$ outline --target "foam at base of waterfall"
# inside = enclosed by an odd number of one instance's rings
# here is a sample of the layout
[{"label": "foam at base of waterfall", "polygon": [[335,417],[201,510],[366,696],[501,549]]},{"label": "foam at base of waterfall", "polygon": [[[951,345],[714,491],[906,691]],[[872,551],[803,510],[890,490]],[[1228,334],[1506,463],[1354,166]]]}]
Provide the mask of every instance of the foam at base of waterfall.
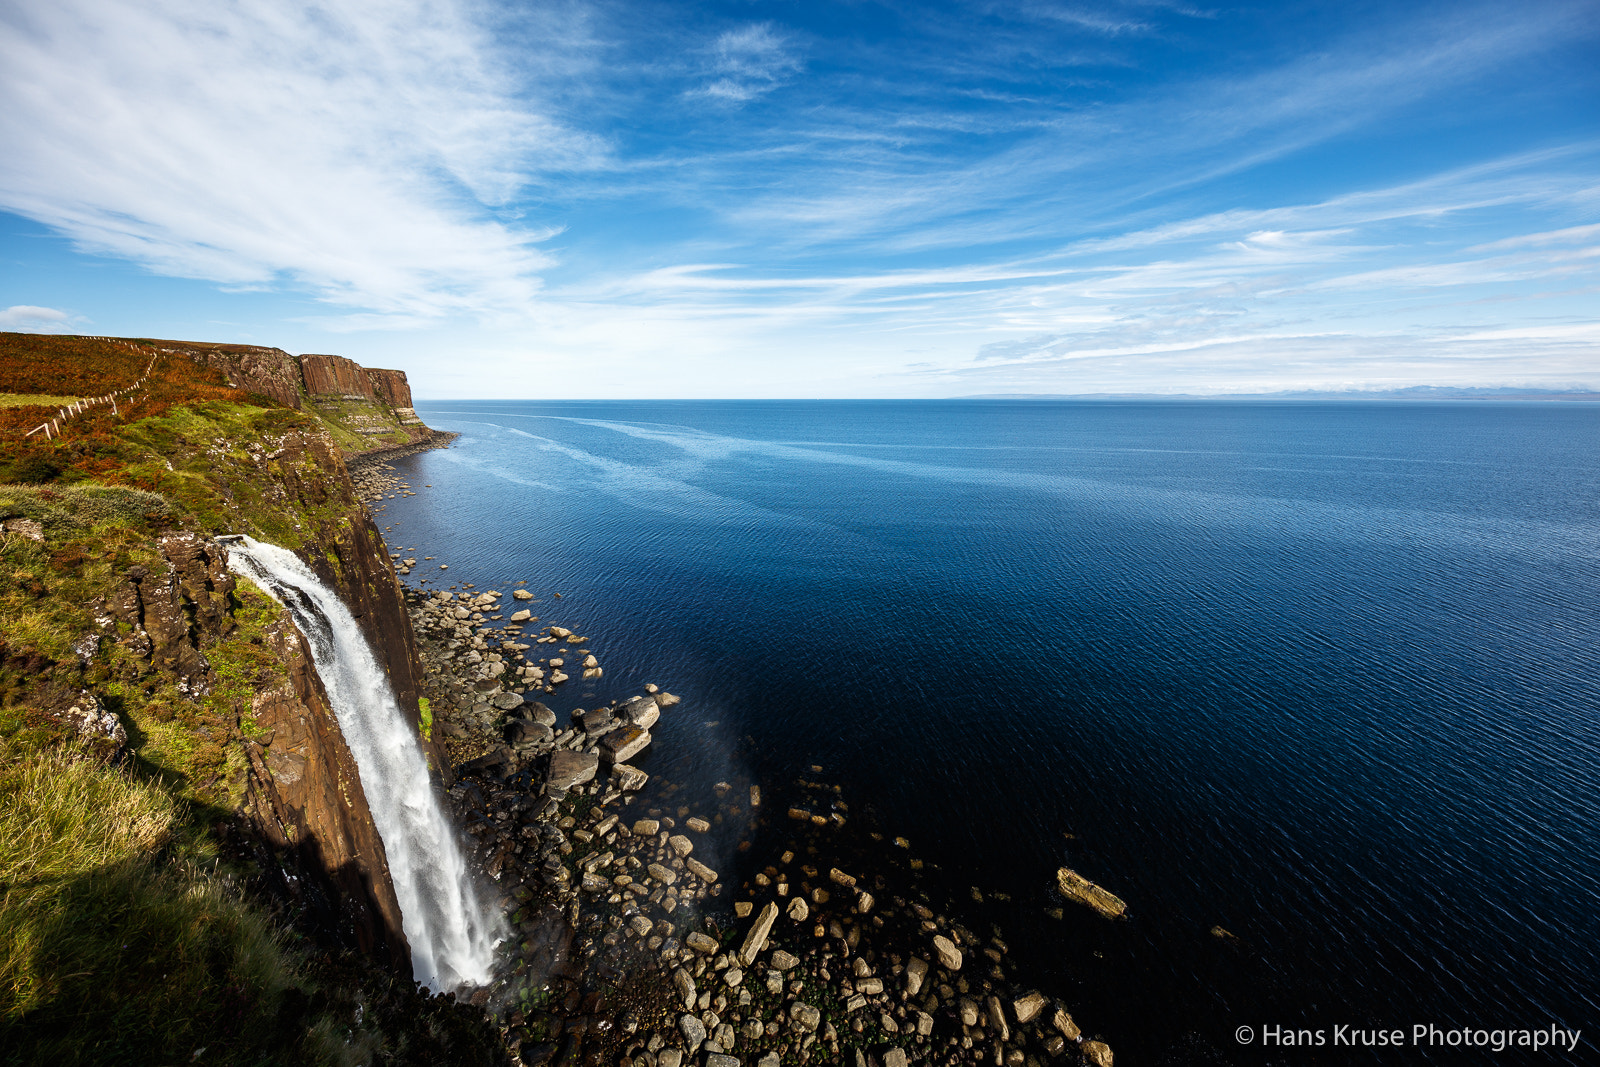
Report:
[{"label": "foam at base of waterfall", "polygon": [[479,899],[462,850],[434,790],[420,746],[396,700],[386,674],[345,604],[291,550],[245,538],[229,546],[229,569],[250,579],[288,609],[311,648],[312,658],[356,764],[372,818],[384,845],[417,980],[437,992],[486,983],[491,977],[497,921]]}]

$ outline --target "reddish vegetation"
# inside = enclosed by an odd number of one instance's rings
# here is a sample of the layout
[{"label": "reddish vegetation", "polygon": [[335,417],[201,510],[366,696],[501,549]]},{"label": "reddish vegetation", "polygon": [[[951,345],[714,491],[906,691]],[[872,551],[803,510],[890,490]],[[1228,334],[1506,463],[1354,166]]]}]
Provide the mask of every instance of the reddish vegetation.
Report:
[{"label": "reddish vegetation", "polygon": [[110,404],[94,406],[59,422],[60,435],[48,440],[43,433],[27,434],[58,414],[58,407],[29,406],[0,409],[0,481],[47,482],[68,471],[75,477],[99,478],[123,467],[118,430],[133,420],[161,415],[174,406],[209,400],[255,402],[250,393],[227,386],[220,371],[197,363],[186,356],[158,352],[149,342],[0,332],[0,392],[97,397],[128,388],[150,369],[146,380],[136,390],[118,398],[115,412]]}]

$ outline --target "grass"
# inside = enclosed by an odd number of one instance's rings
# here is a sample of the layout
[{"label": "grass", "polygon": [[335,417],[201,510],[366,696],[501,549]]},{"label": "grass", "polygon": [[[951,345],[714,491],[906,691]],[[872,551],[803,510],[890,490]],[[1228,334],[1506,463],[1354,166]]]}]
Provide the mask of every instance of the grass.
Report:
[{"label": "grass", "polygon": [[267,916],[200,870],[208,855],[184,829],[187,807],[167,790],[62,746],[33,748],[0,741],[0,1032],[7,1062],[93,1063],[188,1061],[198,1047],[206,1047],[206,1063],[275,1063],[258,1052],[276,1025],[280,1002],[301,983],[301,966]]},{"label": "grass", "polygon": [[73,403],[82,398],[74,396],[62,396],[46,394],[26,394],[0,393],[0,408],[35,407],[61,408]]}]

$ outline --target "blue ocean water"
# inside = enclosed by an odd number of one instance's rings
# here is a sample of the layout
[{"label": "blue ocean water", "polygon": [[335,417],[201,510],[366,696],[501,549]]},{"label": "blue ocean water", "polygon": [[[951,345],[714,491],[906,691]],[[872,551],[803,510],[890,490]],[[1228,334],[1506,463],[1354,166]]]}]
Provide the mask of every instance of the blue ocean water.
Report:
[{"label": "blue ocean water", "polygon": [[[1128,1063],[1176,1062],[1207,1045],[1247,1063],[1232,1035],[1238,1025],[1539,1027],[1600,1028],[1600,405],[1532,403],[922,402],[452,402],[418,405],[428,424],[462,434],[452,447],[395,462],[422,495],[390,501],[380,517],[395,548],[440,557],[407,580],[489,587],[527,578],[542,617],[587,633],[607,672],[598,684],[571,682],[551,704],[558,710],[631,693],[653,680],[685,698],[658,731],[658,772],[713,780],[737,760],[759,781],[779,783],[819,763],[888,829],[907,835],[954,889],[977,885],[1023,961]],[[1078,907],[1048,918],[1054,870],[1068,864],[1127,900],[1131,921],[1109,924]],[[1458,1062],[1449,1049],[1406,1058]]]}]

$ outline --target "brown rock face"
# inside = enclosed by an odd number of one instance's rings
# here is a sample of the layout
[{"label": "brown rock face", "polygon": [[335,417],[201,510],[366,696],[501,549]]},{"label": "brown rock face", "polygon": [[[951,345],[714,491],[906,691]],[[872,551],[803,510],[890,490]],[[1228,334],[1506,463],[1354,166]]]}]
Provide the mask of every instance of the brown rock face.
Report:
[{"label": "brown rock face", "polygon": [[413,408],[411,393],[405,373],[397,370],[367,368],[366,373],[371,383],[374,395],[382,399],[394,408]]},{"label": "brown rock face", "polygon": [[300,364],[307,392],[313,396],[338,396],[367,399],[374,399],[377,395],[367,370],[352,360],[337,355],[307,354],[299,357]]},{"label": "brown rock face", "polygon": [[239,345],[161,341],[155,343],[161,351],[183,353],[196,362],[221,370],[230,385],[266,396],[284,405],[298,409],[302,408],[302,381],[299,364],[293,356],[281,349]]},{"label": "brown rock face", "polygon": [[249,766],[246,807],[259,832],[299,870],[297,881],[284,880],[284,889],[310,911],[319,927],[334,938],[352,935],[361,952],[386,960],[402,971],[409,970],[409,952],[381,838],[375,829],[354,759],[343,738],[302,638],[286,619],[268,632],[267,645],[289,666],[290,686],[256,694],[250,709],[268,744],[246,743]]}]

